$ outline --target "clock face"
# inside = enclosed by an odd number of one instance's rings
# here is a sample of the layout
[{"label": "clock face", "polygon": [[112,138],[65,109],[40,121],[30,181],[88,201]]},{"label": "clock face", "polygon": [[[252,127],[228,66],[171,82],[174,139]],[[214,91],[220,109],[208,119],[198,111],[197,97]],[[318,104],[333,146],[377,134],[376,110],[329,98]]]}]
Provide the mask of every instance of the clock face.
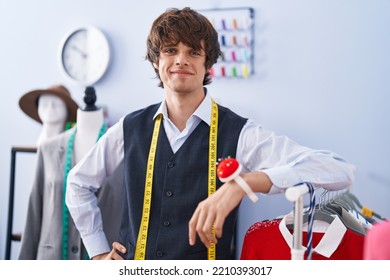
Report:
[{"label": "clock face", "polygon": [[60,63],[61,67],[64,71],[65,75],[81,85],[88,86],[92,85],[98,81],[104,74],[108,67],[110,55],[108,42],[105,36],[99,29],[90,26],[77,29],[73,31],[65,37],[65,39],[61,46],[60,53]]}]

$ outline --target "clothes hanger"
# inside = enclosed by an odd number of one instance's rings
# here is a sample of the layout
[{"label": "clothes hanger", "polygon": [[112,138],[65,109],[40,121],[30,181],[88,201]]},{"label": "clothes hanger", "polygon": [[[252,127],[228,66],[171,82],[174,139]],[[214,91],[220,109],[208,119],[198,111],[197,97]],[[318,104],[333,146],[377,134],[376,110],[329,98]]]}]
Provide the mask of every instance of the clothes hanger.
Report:
[{"label": "clothes hanger", "polygon": [[[365,208],[361,206],[360,202],[358,201],[356,197],[352,198],[350,196],[351,192],[344,192],[334,200],[334,203],[341,205],[347,210],[348,214],[358,221],[363,225],[363,227],[367,229],[370,225],[371,224],[375,222],[375,220],[369,217],[369,213],[372,213],[372,210],[371,210],[366,207]],[[362,208],[366,210],[366,214],[362,212]],[[360,207],[360,209],[357,208]]]},{"label": "clothes hanger", "polygon": [[[314,221],[321,221],[330,224],[334,221],[334,217],[331,212],[324,208],[324,202],[326,199],[327,191],[325,191],[319,196],[319,201],[316,206],[314,210]],[[306,211],[303,215],[303,224],[307,223],[308,221],[309,216],[307,212]]]},{"label": "clothes hanger", "polygon": [[343,196],[343,199],[351,201],[354,205],[356,205],[359,210],[356,209],[356,211],[366,218],[372,223],[376,222],[375,221],[372,217],[375,217],[380,220],[386,220],[383,217],[369,208],[365,206],[362,205],[359,200],[355,195],[350,192],[346,192]]},{"label": "clothes hanger", "polygon": [[341,199],[342,196],[343,198],[344,193],[335,197],[330,201],[329,202],[328,208],[332,207],[336,207],[341,210],[339,211],[342,213],[338,215],[342,221],[347,228],[361,235],[365,235],[367,230],[365,226],[349,213],[350,209],[355,209],[354,205],[345,201],[345,200]]},{"label": "clothes hanger", "polygon": [[[314,221],[322,221],[331,224],[336,216],[341,220],[345,227],[361,235],[366,235],[366,228],[353,217],[349,214],[347,209],[348,209],[352,206],[338,199],[339,195],[336,195],[337,192],[331,191],[325,191],[321,194],[319,202],[314,214]],[[303,218],[304,223],[307,222],[308,216],[305,214]]]},{"label": "clothes hanger", "polygon": [[357,199],[353,199],[347,194],[350,192],[346,192],[342,194],[337,198],[337,202],[341,204],[346,205],[346,210],[358,220],[367,223],[367,220],[363,214],[362,214],[360,209],[358,209],[359,207],[360,201],[359,203]]}]

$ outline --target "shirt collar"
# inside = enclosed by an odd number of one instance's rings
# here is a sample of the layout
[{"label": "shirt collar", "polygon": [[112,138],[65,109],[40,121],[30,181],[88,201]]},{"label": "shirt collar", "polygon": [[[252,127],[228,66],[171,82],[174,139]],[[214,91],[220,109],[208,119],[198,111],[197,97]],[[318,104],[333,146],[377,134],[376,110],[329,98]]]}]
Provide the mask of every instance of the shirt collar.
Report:
[{"label": "shirt collar", "polygon": [[[210,126],[211,116],[212,100],[210,95],[208,94],[206,88],[205,90],[205,97],[201,103],[192,115],[197,117],[202,120]],[[154,119],[160,114],[162,114],[165,119],[168,119],[167,107],[165,99],[161,102],[161,103],[156,113],[154,114],[153,119]]]},{"label": "shirt collar", "polygon": [[[335,252],[342,240],[346,232],[346,228],[340,219],[336,214],[334,219],[325,232],[321,240],[313,250],[315,252],[328,258]],[[279,224],[279,228],[281,233],[289,247],[292,248],[293,236],[290,232],[286,226],[287,220],[291,220],[292,215],[286,215]],[[302,246],[305,250],[306,250],[306,247]]]}]

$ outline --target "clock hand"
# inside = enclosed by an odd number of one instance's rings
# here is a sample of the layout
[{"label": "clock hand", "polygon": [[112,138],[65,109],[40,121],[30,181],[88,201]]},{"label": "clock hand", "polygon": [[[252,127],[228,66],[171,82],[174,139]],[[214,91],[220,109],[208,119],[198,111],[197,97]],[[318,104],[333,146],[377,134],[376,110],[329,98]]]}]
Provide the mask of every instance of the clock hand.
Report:
[{"label": "clock hand", "polygon": [[83,58],[87,58],[87,54],[85,53],[80,49],[76,46],[74,45],[72,45],[72,49],[73,49],[79,53],[80,53]]}]

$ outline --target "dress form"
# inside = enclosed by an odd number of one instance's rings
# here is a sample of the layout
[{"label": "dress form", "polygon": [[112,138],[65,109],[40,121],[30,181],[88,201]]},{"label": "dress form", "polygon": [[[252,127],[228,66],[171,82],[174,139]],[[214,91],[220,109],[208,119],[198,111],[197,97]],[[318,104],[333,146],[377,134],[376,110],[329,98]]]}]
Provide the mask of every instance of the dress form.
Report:
[{"label": "dress form", "polygon": [[97,141],[99,134],[104,123],[104,114],[103,109],[99,108],[95,106],[96,97],[94,87],[86,87],[84,101],[86,103],[86,107],[83,109],[78,109],[77,113],[76,132],[74,140],[74,157],[75,163],[78,163],[87,153],[94,145]]},{"label": "dress form", "polygon": [[64,129],[65,123],[56,124],[48,123],[43,123],[41,131],[37,141],[37,146],[40,146],[45,140],[49,139],[58,134],[64,131]]},{"label": "dress form", "polygon": [[[30,196],[27,217],[22,239],[19,259],[56,260],[82,260],[88,257],[84,245],[77,229],[69,215],[65,202],[66,184],[69,171],[80,159],[96,141],[99,136],[105,131],[106,126],[104,120],[103,110],[90,105],[95,102],[88,97],[84,99],[88,106],[83,110],[79,110],[79,115],[73,119],[80,122],[76,126],[44,142],[38,151],[38,158],[36,176]],[[107,177],[97,195],[97,202],[101,210],[104,229],[108,242],[111,243],[119,239],[120,220],[113,217],[122,211],[121,204],[117,203],[122,197],[122,188],[123,168],[118,168],[111,177]],[[51,244],[48,246],[41,246],[41,244]],[[80,158],[75,158],[77,153]],[[76,135],[78,143],[75,143]],[[91,112],[86,110],[91,108]]]},{"label": "dress form", "polygon": [[46,140],[64,131],[66,121],[68,113],[67,111],[67,107],[64,101],[60,97],[47,93],[49,94],[43,94],[39,97],[38,102],[38,114],[42,122],[42,128],[39,136],[37,142],[37,146],[39,146]]}]

